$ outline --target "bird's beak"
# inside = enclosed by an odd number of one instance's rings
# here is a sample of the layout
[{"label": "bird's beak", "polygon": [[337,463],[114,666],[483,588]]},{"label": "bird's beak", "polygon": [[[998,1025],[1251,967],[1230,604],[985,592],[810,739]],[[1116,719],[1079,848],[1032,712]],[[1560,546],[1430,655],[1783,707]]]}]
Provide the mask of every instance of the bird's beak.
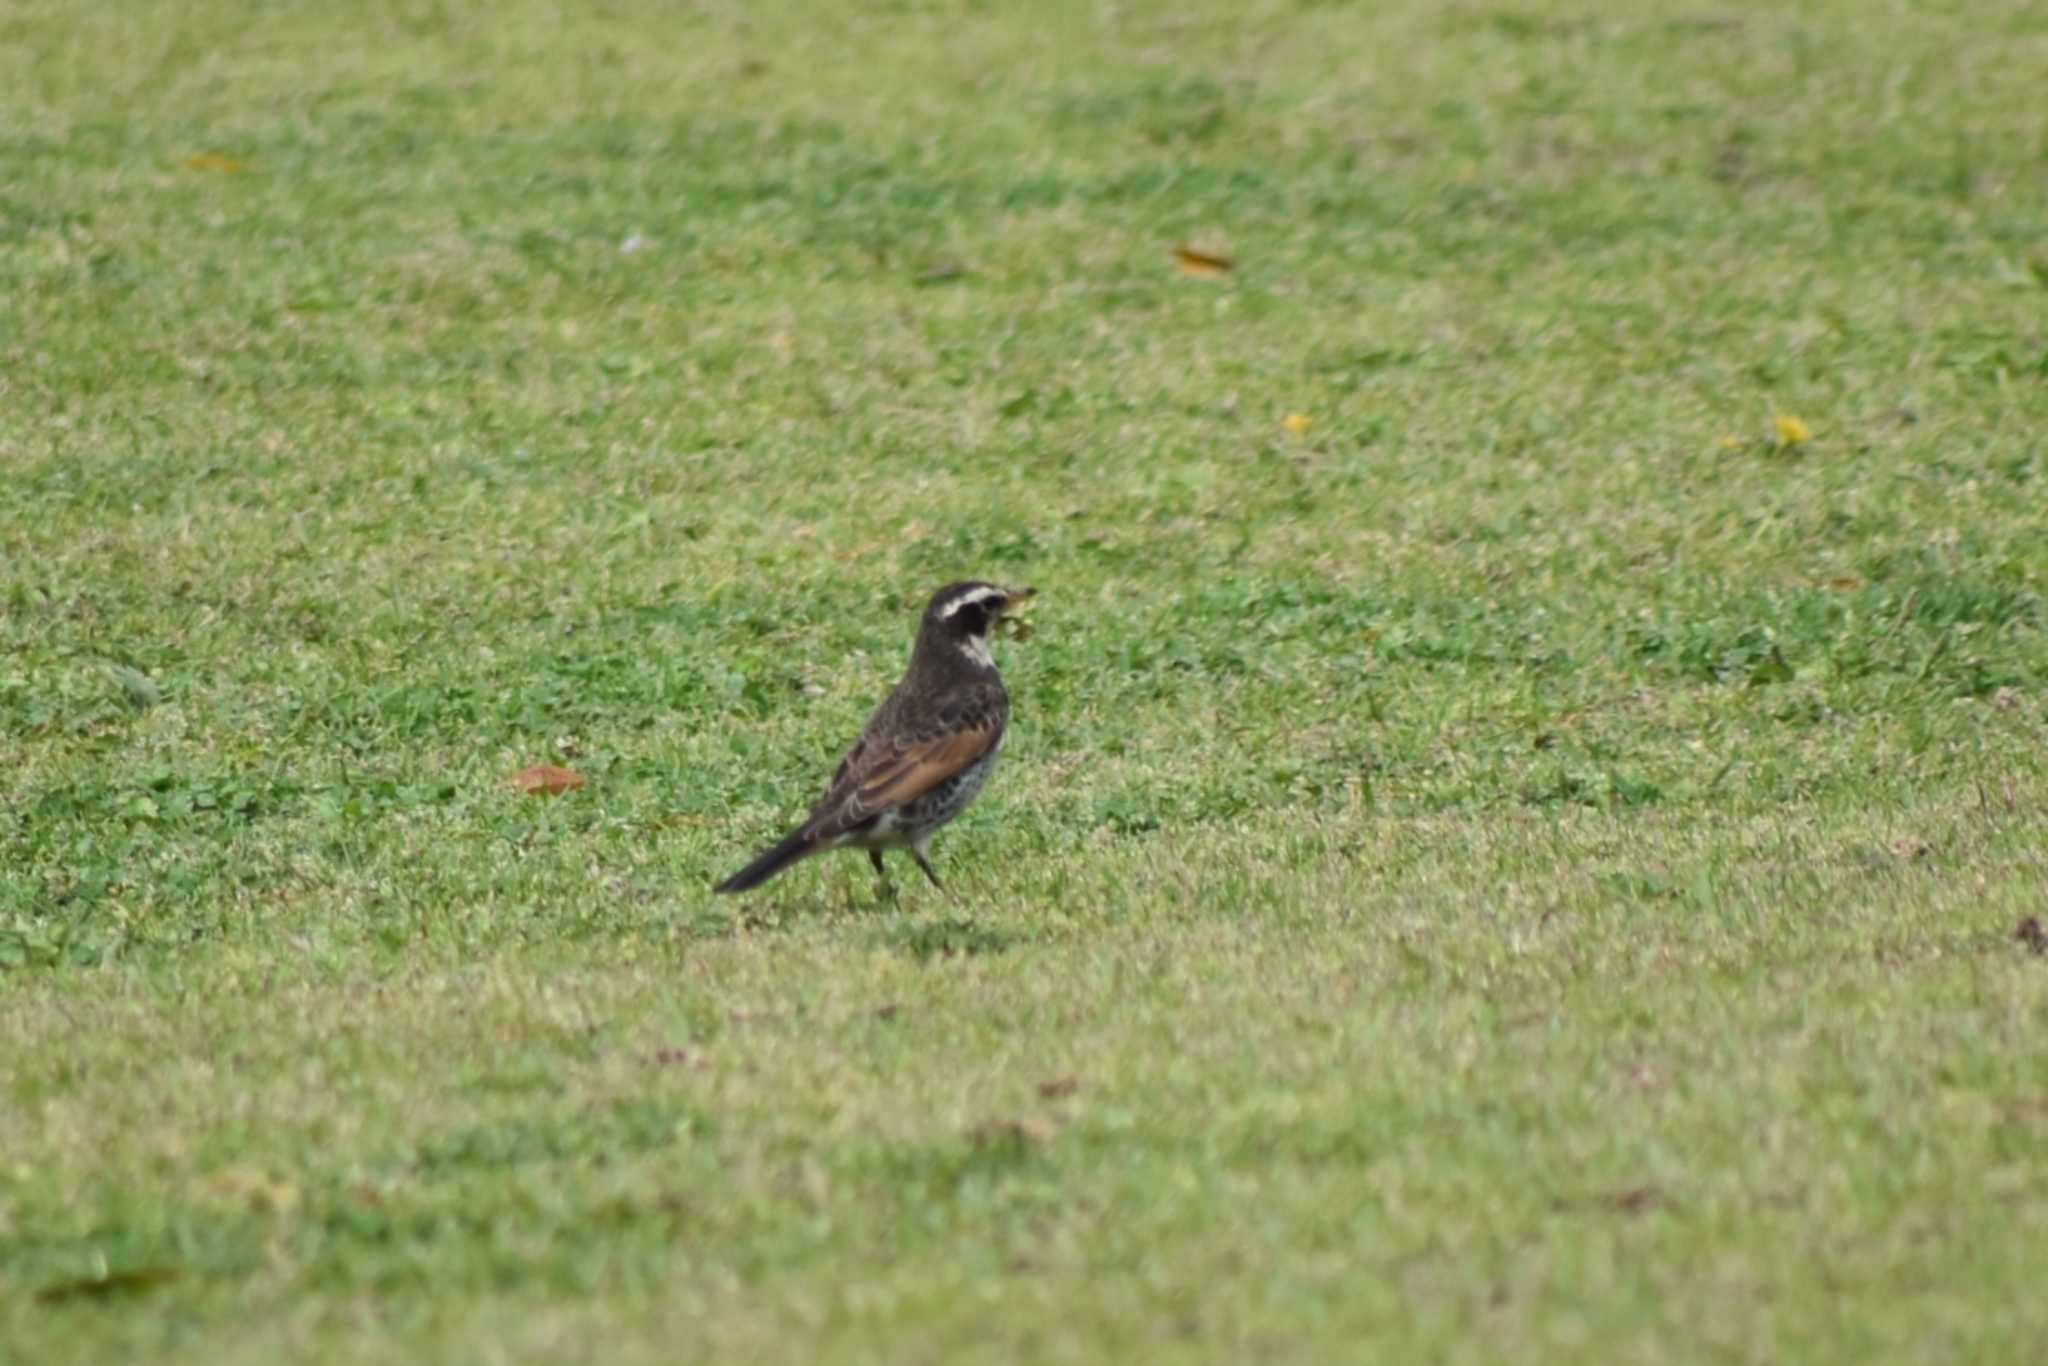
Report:
[{"label": "bird's beak", "polygon": [[1028,586],[1018,587],[1006,587],[1003,590],[1005,597],[1001,608],[1001,612],[1008,612],[1024,600],[1034,597],[1037,589]]}]

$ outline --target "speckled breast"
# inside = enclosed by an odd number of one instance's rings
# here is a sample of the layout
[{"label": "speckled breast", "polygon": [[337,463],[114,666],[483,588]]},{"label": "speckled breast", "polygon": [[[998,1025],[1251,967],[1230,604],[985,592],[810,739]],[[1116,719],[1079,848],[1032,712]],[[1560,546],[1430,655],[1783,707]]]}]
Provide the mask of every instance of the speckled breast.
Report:
[{"label": "speckled breast", "polygon": [[934,829],[952,820],[975,799],[995,767],[999,743],[983,758],[903,807],[898,814],[898,823],[912,832],[920,833]]}]

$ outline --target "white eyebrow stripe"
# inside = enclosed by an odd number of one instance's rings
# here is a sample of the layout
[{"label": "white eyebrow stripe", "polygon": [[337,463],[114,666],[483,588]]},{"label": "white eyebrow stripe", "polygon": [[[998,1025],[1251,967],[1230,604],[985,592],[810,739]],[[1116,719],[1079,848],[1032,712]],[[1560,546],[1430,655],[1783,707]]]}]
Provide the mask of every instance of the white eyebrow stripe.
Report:
[{"label": "white eyebrow stripe", "polygon": [[941,608],[938,615],[942,619],[948,619],[963,608],[971,604],[986,601],[1004,596],[1002,590],[991,586],[981,586],[964,593]]}]

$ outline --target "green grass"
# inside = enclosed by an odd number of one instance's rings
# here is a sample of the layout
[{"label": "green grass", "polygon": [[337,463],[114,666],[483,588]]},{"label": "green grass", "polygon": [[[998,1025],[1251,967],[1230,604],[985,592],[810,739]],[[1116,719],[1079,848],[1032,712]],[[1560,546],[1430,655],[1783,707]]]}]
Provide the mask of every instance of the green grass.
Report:
[{"label": "green grass", "polygon": [[[2039,115],[2048,15],[2031,3],[990,5],[117,5],[26,0],[0,14],[0,1354],[25,1361],[793,1360],[2012,1361],[2039,1352],[2048,1194],[2048,964],[2012,938],[2048,901],[2048,134]],[[923,595],[964,574],[1036,583],[1035,638],[1001,647],[1017,710],[1004,770],[935,851],[956,895],[879,900],[863,859],[819,859],[737,903],[707,890],[796,814],[898,667]],[[590,782],[553,801],[520,796],[508,774],[565,762]],[[1237,260],[1221,280],[1175,272],[1183,241]]]}]

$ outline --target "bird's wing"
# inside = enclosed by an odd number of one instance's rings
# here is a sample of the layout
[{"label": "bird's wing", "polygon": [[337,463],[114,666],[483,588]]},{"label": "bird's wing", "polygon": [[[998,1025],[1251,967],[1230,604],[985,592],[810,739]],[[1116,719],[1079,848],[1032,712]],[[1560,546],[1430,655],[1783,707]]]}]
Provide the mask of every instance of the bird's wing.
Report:
[{"label": "bird's wing", "polygon": [[1001,731],[992,724],[948,733],[893,750],[865,774],[854,795],[862,807],[871,810],[908,803],[950,779],[990,752]]},{"label": "bird's wing", "polygon": [[870,748],[868,737],[864,734],[853,745],[842,758],[835,771],[828,789],[827,803],[841,796],[849,773],[861,768]]},{"label": "bird's wing", "polygon": [[841,833],[856,829],[882,811],[917,799],[987,755],[1001,738],[1001,716],[990,715],[975,724],[885,746],[877,745],[865,738],[847,756],[828,795],[815,812],[813,825],[819,833]]}]

